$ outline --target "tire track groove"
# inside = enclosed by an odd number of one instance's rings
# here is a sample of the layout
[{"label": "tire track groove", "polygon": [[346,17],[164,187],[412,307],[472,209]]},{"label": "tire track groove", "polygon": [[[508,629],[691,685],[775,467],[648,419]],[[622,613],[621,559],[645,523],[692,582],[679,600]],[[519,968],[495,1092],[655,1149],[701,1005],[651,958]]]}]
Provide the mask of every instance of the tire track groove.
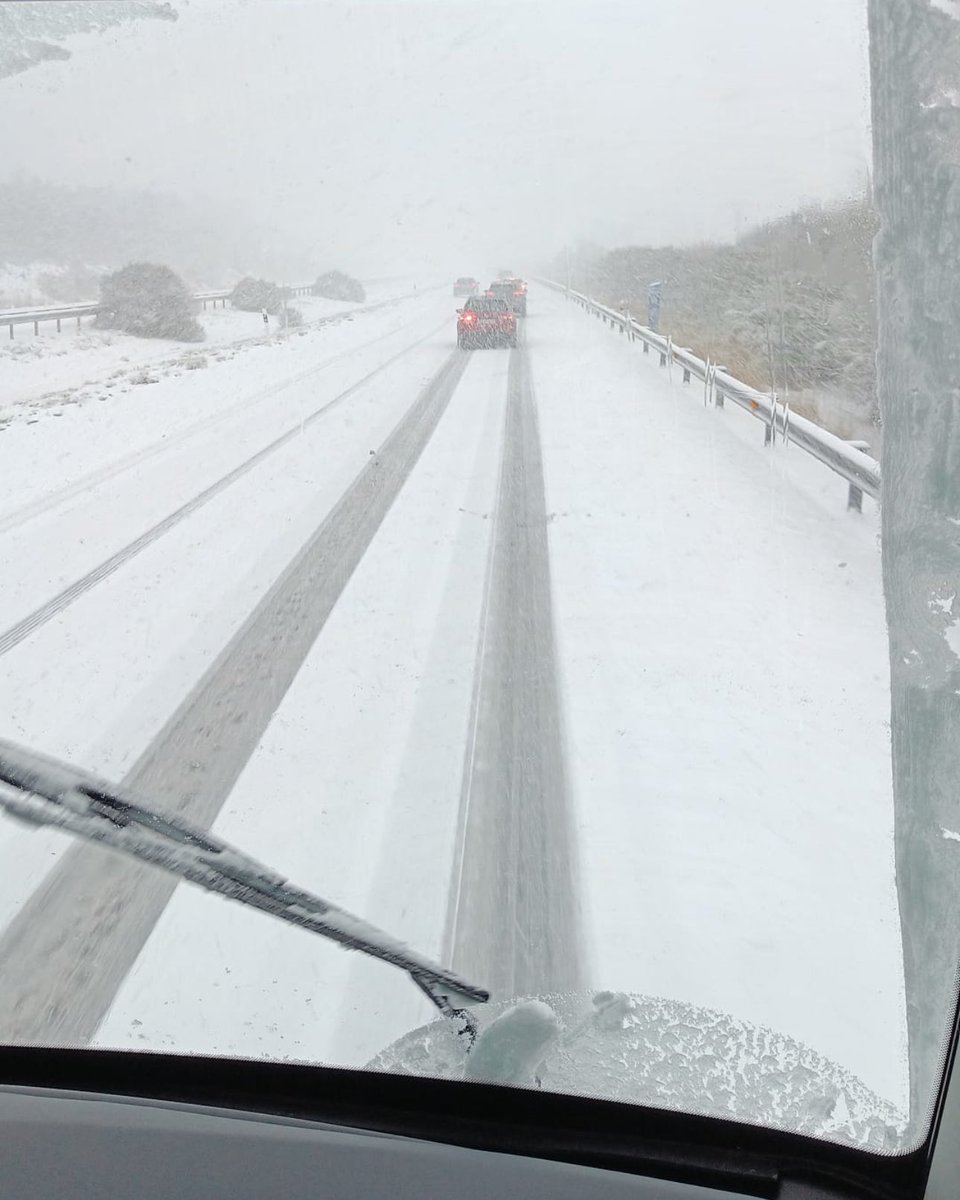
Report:
[{"label": "tire track groove", "polygon": [[32,612],[0,634],[0,657],[9,651],[139,554],[184,520],[216,497],[270,456],[297,437],[309,426],[353,394],[394,363],[434,335],[438,330],[433,330],[421,339],[409,345],[300,421],[122,548],[62,590]]},{"label": "tire track groove", "polygon": [[566,771],[563,720],[554,641],[545,496],[539,428],[526,348],[511,351],[499,488],[479,640],[475,689],[461,795],[459,848],[452,881],[446,937],[446,958],[501,998],[582,988],[582,940],[574,834]]},{"label": "tire track groove", "polygon": [[401,332],[423,319],[418,317],[403,325],[379,335],[355,347],[348,347],[313,365],[246,396],[226,408],[185,426],[170,436],[118,458],[49,493],[45,493],[0,517],[0,534],[7,533],[52,510],[98,485],[163,454],[201,434],[327,369],[347,357]]},{"label": "tire track groove", "polygon": [[[205,827],[211,825],[439,422],[468,363],[469,357],[456,353],[447,360],[350,487],[123,780],[123,785],[155,805]],[[0,938],[0,1043],[83,1045],[91,1039],[176,887],[175,880],[92,845],[72,846]]]}]

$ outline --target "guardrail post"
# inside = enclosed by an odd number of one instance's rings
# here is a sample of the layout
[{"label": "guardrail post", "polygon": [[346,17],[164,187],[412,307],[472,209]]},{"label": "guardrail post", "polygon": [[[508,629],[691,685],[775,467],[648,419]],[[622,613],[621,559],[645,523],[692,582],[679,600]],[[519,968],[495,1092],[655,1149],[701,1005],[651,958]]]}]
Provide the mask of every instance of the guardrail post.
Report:
[{"label": "guardrail post", "polygon": [[665,351],[661,350],[659,364],[661,368],[667,365],[667,356]]},{"label": "guardrail post", "polygon": [[57,330],[58,333],[62,332],[61,331],[61,319],[59,316],[56,320]]},{"label": "guardrail post", "polygon": [[724,394],[718,389],[716,389],[714,395],[714,406],[719,409],[724,409]]},{"label": "guardrail post", "polygon": [[650,348],[649,343],[644,338],[643,343],[643,354],[649,354]]},{"label": "guardrail post", "polygon": [[39,335],[39,322],[40,321],[36,320],[33,322],[35,335]]},{"label": "guardrail post", "polygon": [[9,326],[9,338],[12,339],[14,338],[14,324],[11,322]]},{"label": "guardrail post", "polygon": [[771,398],[772,402],[770,416],[769,420],[764,422],[764,447],[774,445],[775,437],[775,432],[776,410],[777,400],[776,393],[773,393]]},{"label": "guardrail post", "polygon": [[[850,511],[862,512],[863,493],[862,489],[851,482],[849,485],[847,509]],[[865,453],[869,453],[870,447],[869,443],[863,440],[848,440],[848,445]]]},{"label": "guardrail post", "polygon": [[81,328],[81,318],[79,314],[77,317],[77,329],[80,330]]},{"label": "guardrail post", "polygon": [[685,366],[683,369],[683,383],[690,383],[691,379],[691,374],[689,368]]}]

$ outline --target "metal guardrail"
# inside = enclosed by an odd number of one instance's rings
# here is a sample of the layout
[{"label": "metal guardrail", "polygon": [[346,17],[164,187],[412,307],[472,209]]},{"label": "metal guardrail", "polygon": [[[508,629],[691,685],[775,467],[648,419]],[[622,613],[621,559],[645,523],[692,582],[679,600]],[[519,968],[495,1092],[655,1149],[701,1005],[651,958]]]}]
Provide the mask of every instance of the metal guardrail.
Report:
[{"label": "metal guardrail", "polygon": [[810,420],[791,411],[789,405],[775,396],[754,389],[729,375],[723,367],[700,358],[687,349],[675,346],[671,338],[657,333],[625,314],[551,280],[541,279],[543,285],[562,293],[570,300],[629,337],[642,343],[644,353],[656,350],[662,367],[674,362],[683,369],[683,381],[689,383],[694,376],[704,384],[705,396],[712,399],[716,407],[722,409],[727,398],[764,423],[764,443],[771,446],[778,437],[795,444],[848,482],[848,508],[861,511],[864,492],[878,502],[880,498],[880,464],[865,451],[865,443],[846,441]]},{"label": "metal guardrail", "polygon": [[[95,301],[61,306],[43,306],[27,309],[0,310],[0,325],[9,328],[9,338],[13,339],[15,326],[33,324],[35,334],[39,334],[39,326],[41,322],[56,321],[58,333],[62,330],[62,321],[75,319],[79,329],[83,317],[97,315],[101,310],[101,305]],[[193,299],[201,304],[204,311],[208,305],[225,307],[234,289],[225,289],[194,294]],[[313,284],[288,285],[285,289],[288,295],[301,296],[311,293]]]},{"label": "metal guardrail", "polygon": [[[195,294],[194,299],[200,302],[204,310],[210,302],[215,309],[219,303],[224,308],[232,293],[233,289],[220,290],[204,292]],[[299,296],[311,294],[313,285],[309,284],[284,285],[283,289],[288,296]],[[2,314],[0,314],[0,323],[2,323]]]},{"label": "metal guardrail", "polygon": [[15,325],[33,324],[34,332],[39,334],[39,322],[55,320],[57,324],[57,332],[61,331],[63,321],[75,319],[79,329],[82,317],[96,314],[101,308],[97,303],[84,303],[53,307],[45,307],[32,309],[7,310],[0,313],[0,323],[9,326],[9,337],[13,338]]}]

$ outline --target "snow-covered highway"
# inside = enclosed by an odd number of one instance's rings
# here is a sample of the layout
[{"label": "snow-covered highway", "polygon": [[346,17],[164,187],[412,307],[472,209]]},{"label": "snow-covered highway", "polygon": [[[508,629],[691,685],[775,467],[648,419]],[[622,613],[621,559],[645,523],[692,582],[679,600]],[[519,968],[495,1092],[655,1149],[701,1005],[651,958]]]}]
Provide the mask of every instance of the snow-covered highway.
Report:
[{"label": "snow-covered highway", "polygon": [[[763,449],[761,428],[740,410],[704,408],[701,395],[555,293],[534,287],[518,350],[456,351],[452,297],[433,291],[112,396],[13,417],[0,433],[0,735],[95,770],[203,823],[300,883],[503,994],[604,986],[696,1001],[792,1035],[841,1063],[890,1100],[903,1103],[904,1063],[888,1032],[902,1029],[900,945],[893,871],[887,664],[876,511],[845,512],[845,485],[794,447]],[[401,974],[91,849],[0,821],[0,1037],[361,1062],[430,1012]]]}]

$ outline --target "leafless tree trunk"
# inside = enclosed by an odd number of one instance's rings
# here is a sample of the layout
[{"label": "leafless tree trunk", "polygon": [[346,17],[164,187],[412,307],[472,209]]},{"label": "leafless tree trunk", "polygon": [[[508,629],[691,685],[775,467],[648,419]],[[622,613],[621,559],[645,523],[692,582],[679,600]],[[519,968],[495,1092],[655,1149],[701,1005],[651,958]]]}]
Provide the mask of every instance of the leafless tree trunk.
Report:
[{"label": "leafless tree trunk", "polygon": [[960,154],[960,23],[949,14],[951,0],[869,0],[875,185],[882,226],[875,243],[879,318],[878,387],[883,427],[883,574],[890,643],[896,870],[904,955],[910,1059],[911,1123],[916,1132],[927,1120],[954,997],[960,947],[960,751]]}]

